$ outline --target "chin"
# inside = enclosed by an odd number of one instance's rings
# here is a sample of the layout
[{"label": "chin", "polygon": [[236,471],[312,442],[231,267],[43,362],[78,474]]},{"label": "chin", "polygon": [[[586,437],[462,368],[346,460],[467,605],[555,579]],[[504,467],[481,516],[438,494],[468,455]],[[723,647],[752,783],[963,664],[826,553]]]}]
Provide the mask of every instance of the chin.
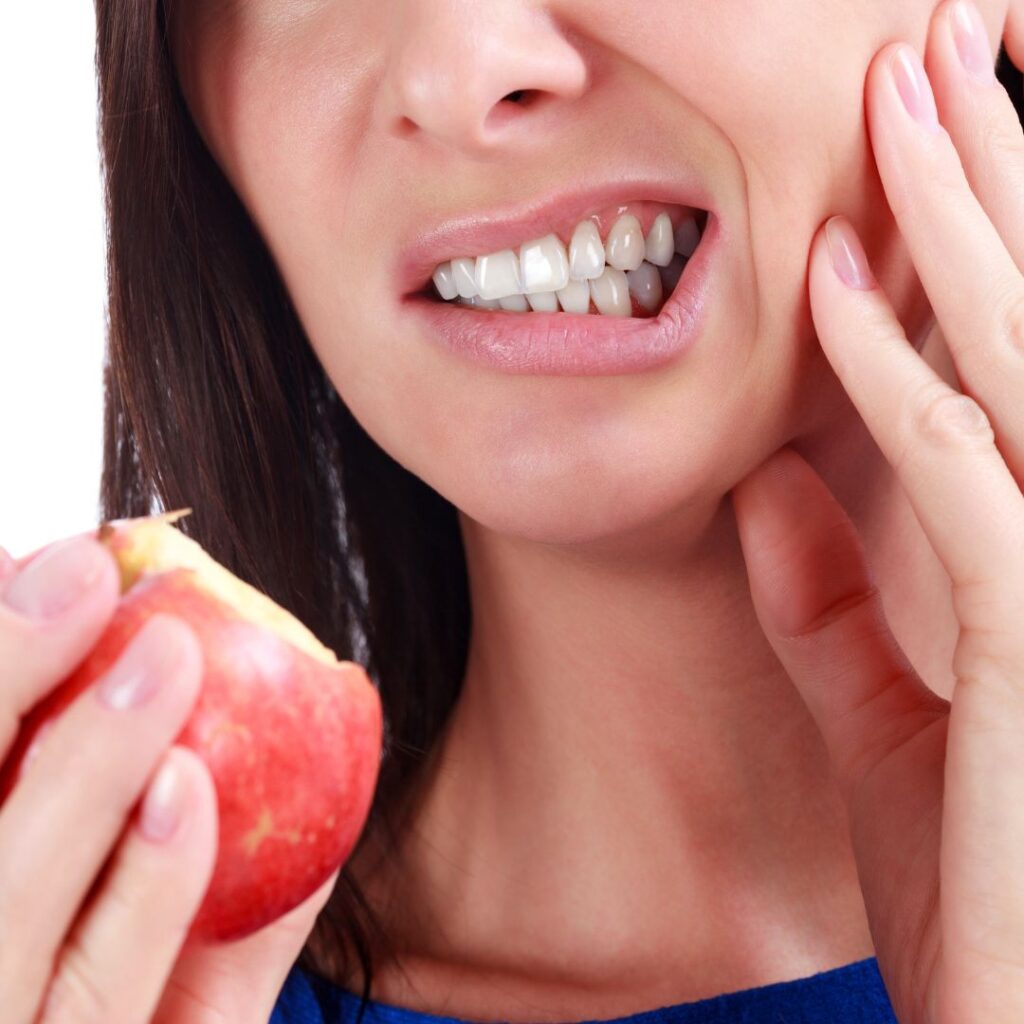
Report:
[{"label": "chin", "polygon": [[699,536],[730,487],[728,468],[719,445],[696,456],[677,436],[674,446],[669,439],[626,439],[616,446],[555,445],[507,455],[476,458],[467,464],[487,468],[487,472],[448,488],[433,485],[458,508],[464,527],[476,525],[494,533],[532,543],[565,546],[634,547],[647,536],[655,546],[664,542],[667,529],[675,542],[685,545],[688,536]]}]

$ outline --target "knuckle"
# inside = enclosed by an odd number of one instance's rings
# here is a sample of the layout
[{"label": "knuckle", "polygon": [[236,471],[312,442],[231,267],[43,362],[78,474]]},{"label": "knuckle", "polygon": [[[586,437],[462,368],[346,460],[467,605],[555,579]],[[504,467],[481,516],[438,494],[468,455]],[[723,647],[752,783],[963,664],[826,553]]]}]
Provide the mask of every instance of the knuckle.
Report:
[{"label": "knuckle", "polygon": [[1002,305],[1002,310],[999,317],[999,339],[1018,355],[1024,356],[1024,293],[1014,294],[1010,300]]},{"label": "knuckle", "polygon": [[894,216],[900,221],[928,220],[934,217],[935,208],[945,211],[954,210],[959,211],[965,208],[969,190],[960,159],[949,160],[943,159],[930,168],[928,189],[921,189],[919,180],[909,175],[898,183],[892,182],[887,183],[887,197]]},{"label": "knuckle", "polygon": [[95,968],[85,951],[76,945],[70,945],[64,952],[49,988],[43,1010],[40,1016],[40,1024],[110,1024],[114,1019],[113,1008],[109,1004],[109,1000],[96,980]]},{"label": "knuckle", "polygon": [[959,680],[981,680],[993,691],[997,690],[1013,695],[1018,699],[1024,696],[1024,686],[1021,682],[1020,666],[1024,660],[1024,644],[1019,636],[1011,629],[978,624],[967,628],[962,628],[953,654],[952,665],[955,678]]},{"label": "knuckle", "polygon": [[[146,762],[140,759],[139,751],[127,749],[128,744],[120,744],[113,753],[108,731],[93,729],[72,707],[61,717],[73,720],[55,722],[52,743],[48,736],[29,771],[19,783],[26,785],[22,807],[35,803],[48,816],[71,823],[77,828],[88,827],[93,834],[116,835],[127,812],[143,791],[146,780]],[[82,798],[81,782],[90,779],[90,796]],[[141,740],[134,738],[130,746],[138,748]]]},{"label": "knuckle", "polygon": [[1006,565],[992,566],[985,558],[979,558],[976,563],[961,571],[962,575],[952,581],[951,594],[954,611],[961,626],[960,644],[967,647],[980,637],[982,650],[994,639],[1008,637],[1016,641],[1024,650],[1024,634],[1020,629],[1019,615],[1016,611],[1024,600],[1024,588],[1016,572],[1005,572]]},{"label": "knuckle", "polygon": [[[57,623],[9,613],[0,597],[0,730],[8,728],[5,719],[12,716],[18,719],[73,673],[101,637],[115,612],[117,597],[112,585],[103,604],[91,607],[85,620]],[[0,731],[0,740],[8,734]]]},{"label": "knuckle", "polygon": [[180,976],[176,975],[169,978],[164,994],[167,1004],[173,1008],[176,1019],[180,1018],[192,1024],[231,1024],[227,1012],[211,1001],[209,995],[195,988]]},{"label": "knuckle", "polygon": [[1024,157],[1024,129],[1007,93],[1006,98],[1009,102],[1001,104],[999,109],[986,119],[982,128],[982,151],[992,155],[990,167],[1020,167]]},{"label": "knuckle", "polygon": [[952,159],[939,161],[939,165],[933,168],[928,193],[943,207],[954,206],[958,212],[968,209],[969,186],[962,165],[951,140],[949,140],[949,148]]},{"label": "knuckle", "polygon": [[190,891],[196,888],[191,879],[191,865],[188,858],[168,859],[165,855],[156,854],[161,863],[140,863],[143,858],[122,855],[110,876],[102,897],[113,916],[124,921],[146,921],[148,925],[158,925],[162,935],[173,935],[183,940],[190,924],[199,908],[200,893],[194,894]]},{"label": "knuckle", "polygon": [[57,681],[57,675],[47,672],[47,653],[51,648],[43,642],[36,623],[20,617],[0,612],[0,683],[5,704],[0,710],[0,729],[6,730],[8,726],[7,718],[12,715],[16,722],[40,697],[49,684],[45,680]]},{"label": "knuckle", "polygon": [[912,403],[913,431],[908,447],[912,447],[913,438],[921,438],[942,448],[976,451],[995,445],[995,435],[991,422],[982,407],[971,397],[951,389],[944,381],[929,381]]},{"label": "knuckle", "polygon": [[886,197],[894,216],[898,222],[902,222],[913,217],[915,213],[922,203],[921,190],[916,187],[912,179],[908,177],[888,182],[886,189]]}]

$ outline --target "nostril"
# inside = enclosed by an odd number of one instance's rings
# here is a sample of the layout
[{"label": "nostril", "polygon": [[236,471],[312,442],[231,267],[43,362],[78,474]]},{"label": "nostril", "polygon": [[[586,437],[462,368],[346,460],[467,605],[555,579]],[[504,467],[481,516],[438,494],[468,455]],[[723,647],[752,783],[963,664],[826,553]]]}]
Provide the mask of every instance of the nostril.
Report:
[{"label": "nostril", "polygon": [[404,139],[413,136],[417,130],[417,125],[410,117],[402,115],[395,123],[394,133],[397,138]]},{"label": "nostril", "polygon": [[543,90],[532,88],[515,89],[505,95],[499,102],[494,104],[485,119],[483,127],[487,135],[493,138],[503,129],[511,127],[526,118],[527,114],[534,112],[537,108],[541,107],[548,96]]}]

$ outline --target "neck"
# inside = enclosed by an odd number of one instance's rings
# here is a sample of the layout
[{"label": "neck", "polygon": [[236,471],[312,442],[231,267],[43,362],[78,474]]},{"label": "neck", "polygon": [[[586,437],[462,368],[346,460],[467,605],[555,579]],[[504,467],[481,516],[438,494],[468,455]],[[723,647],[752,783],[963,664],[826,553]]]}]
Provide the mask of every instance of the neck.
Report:
[{"label": "neck", "polygon": [[[473,630],[464,689],[432,758],[401,866],[402,905],[420,920],[400,944],[437,963],[490,963],[600,991],[604,1017],[614,1010],[608,992],[644,990],[646,1005],[675,1002],[836,966],[872,954],[842,806],[819,734],[756,621],[729,497],[645,531],[642,541],[618,538],[616,546],[565,549],[496,534],[462,517],[473,605]],[[956,631],[946,578],[891,471],[856,414],[795,445],[822,475],[861,531],[896,636],[924,678],[946,697],[953,687],[948,666]],[[922,354],[949,380],[952,367],[940,336],[933,332]],[[684,988],[696,965],[699,991]]]}]

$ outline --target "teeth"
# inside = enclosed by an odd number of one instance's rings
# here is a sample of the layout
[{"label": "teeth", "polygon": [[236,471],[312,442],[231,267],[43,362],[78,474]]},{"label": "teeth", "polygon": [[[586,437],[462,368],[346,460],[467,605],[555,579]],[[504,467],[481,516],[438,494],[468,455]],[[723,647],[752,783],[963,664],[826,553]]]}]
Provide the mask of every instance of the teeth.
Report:
[{"label": "teeth", "polygon": [[505,311],[589,314],[592,302],[601,315],[632,316],[634,298],[646,313],[656,313],[667,295],[675,290],[689,260],[699,246],[702,236],[696,215],[689,215],[674,229],[670,214],[665,210],[656,216],[645,239],[639,218],[631,214],[619,215],[603,243],[597,223],[591,218],[578,223],[567,247],[555,233],[523,243],[518,250],[506,249],[482,256],[455,258],[436,267],[432,279],[437,294],[445,301],[457,300],[462,305]]},{"label": "teeth", "polygon": [[525,296],[521,294],[516,294],[499,299],[500,306],[503,310],[517,312],[526,312],[530,308]]},{"label": "teeth", "polygon": [[556,293],[552,291],[546,292],[527,293],[526,298],[533,311],[551,313],[558,311],[558,302]]},{"label": "teeth", "polygon": [[600,277],[590,282],[591,296],[599,312],[605,315],[627,317],[631,315],[632,309],[626,275],[622,270],[608,265]]},{"label": "teeth", "polygon": [[473,298],[478,294],[475,284],[475,259],[469,258],[456,258],[451,261],[453,280],[459,296],[464,299]]},{"label": "teeth", "polygon": [[655,220],[646,241],[644,258],[647,263],[660,267],[666,267],[671,261],[675,247],[672,224],[669,216],[665,213],[661,213]]},{"label": "teeth", "polygon": [[675,289],[681,277],[686,265],[687,261],[684,257],[676,254],[668,266],[664,268],[659,268],[659,273],[662,281],[664,293],[671,294]]},{"label": "teeth", "polygon": [[453,300],[458,294],[458,290],[455,284],[452,268],[450,262],[444,262],[435,271],[432,280],[439,293],[444,300]]},{"label": "teeth", "polygon": [[684,257],[688,258],[693,255],[700,241],[701,235],[695,219],[691,216],[684,220],[675,231],[675,251]]},{"label": "teeth", "polygon": [[653,313],[661,303],[663,296],[663,288],[661,276],[657,267],[645,261],[635,270],[627,272],[626,276],[630,293],[635,296],[642,307]]},{"label": "teeth", "polygon": [[621,271],[635,270],[644,259],[645,244],[640,222],[635,216],[627,214],[620,217],[610,230],[606,244],[606,261],[612,267]]},{"label": "teeth", "polygon": [[565,287],[557,292],[557,297],[563,311],[571,313],[585,314],[589,312],[590,296],[590,286],[587,281],[571,281]]},{"label": "teeth", "polygon": [[522,290],[527,294],[543,292],[554,292],[566,286],[569,281],[569,271],[568,258],[565,247],[557,235],[552,233],[540,239],[524,243],[520,249],[520,262]]},{"label": "teeth", "polygon": [[575,230],[569,246],[570,277],[571,281],[583,281],[597,278],[603,273],[606,260],[605,251],[597,226],[593,221],[589,220],[580,223]]},{"label": "teeth", "polygon": [[487,299],[499,299],[523,292],[520,283],[519,258],[510,248],[502,251],[477,258],[474,277],[475,289],[480,296]]}]

